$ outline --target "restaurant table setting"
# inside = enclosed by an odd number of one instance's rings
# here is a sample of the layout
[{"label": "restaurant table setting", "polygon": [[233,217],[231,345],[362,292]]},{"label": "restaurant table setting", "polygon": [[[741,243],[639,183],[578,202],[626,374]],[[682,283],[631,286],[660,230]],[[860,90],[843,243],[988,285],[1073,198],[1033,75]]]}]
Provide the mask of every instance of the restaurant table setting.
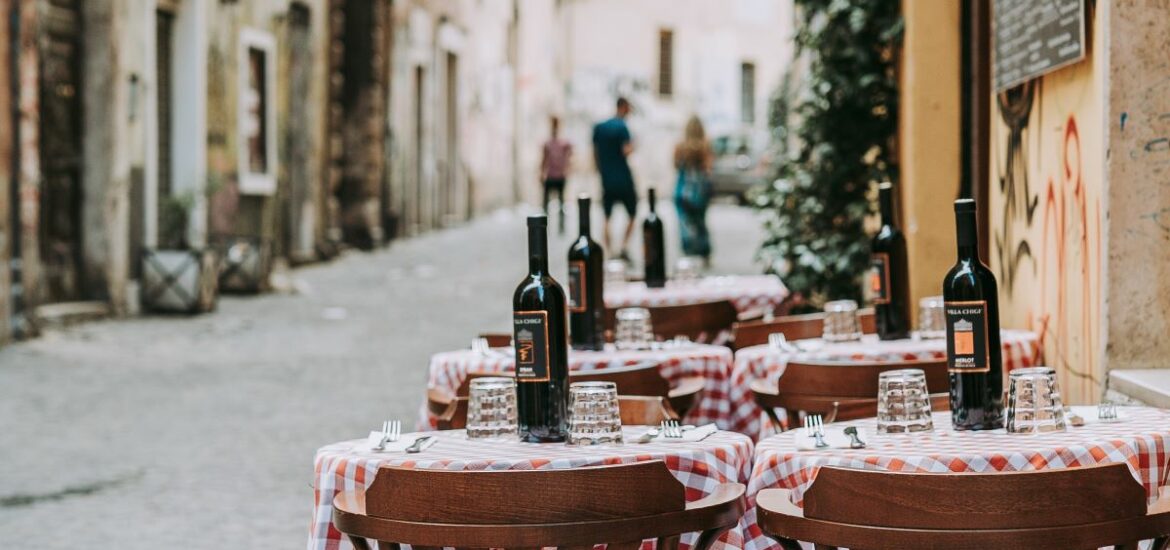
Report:
[{"label": "restaurant table setting", "polygon": [[[332,502],[336,493],[367,487],[380,466],[455,470],[574,468],[655,460],[664,460],[669,470],[685,485],[687,501],[697,500],[706,496],[723,482],[746,483],[751,469],[752,441],[743,435],[717,430],[714,426],[678,427],[682,435],[676,438],[664,437],[662,429],[643,426],[620,427],[625,443],[581,446],[561,443],[536,444],[519,442],[515,437],[469,439],[465,430],[401,434],[393,447],[388,443],[382,451],[374,451],[369,438],[346,441],[322,447],[316,453],[315,468],[313,524],[308,546],[312,550],[332,550],[350,547],[332,523]],[[747,525],[741,522],[739,526],[723,537],[723,543],[734,548],[742,547]],[[435,438],[424,451],[407,454],[405,447],[423,437]],[[642,436],[652,431],[658,432],[645,443],[640,443]]]},{"label": "restaurant table setting", "polygon": [[[685,422],[698,425],[714,423],[725,429],[730,417],[731,408],[727,400],[733,353],[725,347],[673,340],[665,342],[648,342],[643,346],[621,349],[610,343],[601,351],[569,350],[568,355],[570,372],[590,371],[634,365],[647,362],[659,362],[659,373],[672,384],[684,378],[703,377],[704,387],[698,402],[686,416]],[[473,349],[442,352],[432,356],[429,367],[428,388],[437,389],[453,394],[471,373],[511,373],[514,369],[514,348],[485,348],[480,344]],[[438,418],[428,410],[424,399],[420,409],[418,425],[425,430],[437,428]]]},{"label": "restaurant table setting", "polygon": [[[831,435],[821,437],[830,445],[819,448],[815,431],[799,428],[768,437],[757,444],[752,475],[748,485],[749,507],[747,514],[750,535],[745,547],[752,550],[778,547],[775,541],[763,535],[755,523],[754,495],[766,488],[789,489],[796,504],[800,505],[804,492],[811,486],[820,467],[828,466],[908,472],[999,472],[1056,469],[1125,462],[1151,498],[1170,483],[1167,473],[1170,459],[1170,411],[1148,407],[1092,406],[1061,408],[1058,399],[1050,399],[1039,407],[1063,412],[1052,416],[1079,417],[1081,426],[1051,424],[1050,428],[1032,429],[1019,426],[1019,420],[1035,418],[1035,403],[1022,404],[1019,394],[1013,404],[1009,395],[1006,428],[981,431],[954,431],[950,411],[933,412],[933,429],[901,433],[879,433],[879,417],[823,426],[838,435],[850,427],[858,430],[865,447],[852,449],[849,438]],[[1048,376],[1043,372],[1021,374],[1036,377]],[[1016,393],[1023,393],[1024,388],[1016,387]]]},{"label": "restaurant table setting", "polygon": [[672,306],[693,304],[726,300],[731,302],[740,313],[753,312],[772,312],[788,295],[789,291],[777,276],[769,275],[726,275],[688,278],[675,276],[661,288],[650,288],[642,281],[625,281],[620,275],[615,277],[607,272],[608,277],[604,291],[605,306],[609,308]]},{"label": "restaurant table setting", "polygon": [[[901,361],[946,359],[947,349],[945,338],[922,338],[915,334],[912,338],[896,340],[880,340],[876,335],[866,334],[855,340],[832,342],[821,339],[798,340],[789,342],[774,338],[767,344],[744,348],[736,352],[729,387],[729,399],[732,407],[728,429],[756,437],[764,435],[767,420],[761,417],[762,411],[753,399],[750,389],[752,380],[765,379],[770,384],[778,381],[789,361]],[[1001,331],[1002,353],[1005,370],[1009,371],[1034,365],[1039,351],[1039,338],[1034,332],[1010,329]]]}]

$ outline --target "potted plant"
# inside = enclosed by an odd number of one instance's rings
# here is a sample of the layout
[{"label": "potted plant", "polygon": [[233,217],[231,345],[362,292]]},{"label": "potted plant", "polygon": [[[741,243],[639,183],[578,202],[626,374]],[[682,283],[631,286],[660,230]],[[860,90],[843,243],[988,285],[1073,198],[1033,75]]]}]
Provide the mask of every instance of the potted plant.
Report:
[{"label": "potted plant", "polygon": [[209,249],[191,248],[187,236],[190,213],[194,205],[194,193],[187,192],[168,196],[160,200],[159,211],[158,245],[154,248],[146,247],[142,253],[142,272],[141,303],[146,310],[157,312],[196,313],[211,311],[215,307],[218,290],[218,269],[214,252]]}]

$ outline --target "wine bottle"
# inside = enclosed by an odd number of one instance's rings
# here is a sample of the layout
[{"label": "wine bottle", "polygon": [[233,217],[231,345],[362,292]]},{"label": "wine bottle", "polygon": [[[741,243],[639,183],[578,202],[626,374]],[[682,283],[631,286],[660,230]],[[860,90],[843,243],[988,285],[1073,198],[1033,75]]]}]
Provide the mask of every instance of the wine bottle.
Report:
[{"label": "wine bottle", "polygon": [[513,300],[515,371],[517,386],[517,413],[520,439],[527,442],[558,442],[566,439],[568,371],[566,296],[561,286],[550,276],[548,268],[547,216],[539,215],[527,219],[529,246],[529,274],[516,289]]},{"label": "wine bottle", "polygon": [[654,189],[650,187],[648,197],[649,211],[646,218],[643,222],[643,254],[645,272],[644,276],[646,287],[655,288],[664,287],[666,282],[666,266],[664,233],[662,221],[656,214],[656,194]]},{"label": "wine bottle", "polygon": [[1003,427],[1003,383],[1002,356],[996,279],[990,269],[979,260],[977,244],[976,205],[973,199],[958,199],[954,204],[956,220],[958,260],[943,280],[943,291],[947,338],[947,356],[950,381],[950,399],[953,427],[958,430],[989,430]]},{"label": "wine bottle", "polygon": [[590,221],[591,201],[588,195],[582,195],[578,198],[580,235],[568,252],[569,319],[571,343],[574,349],[599,350],[604,348],[604,337],[605,307],[603,295],[604,255],[602,247],[591,238]]},{"label": "wine bottle", "polygon": [[893,340],[909,338],[910,333],[910,302],[907,253],[905,237],[895,224],[892,183],[884,182],[879,187],[879,198],[882,226],[871,243],[871,281],[877,333],[881,340]]}]

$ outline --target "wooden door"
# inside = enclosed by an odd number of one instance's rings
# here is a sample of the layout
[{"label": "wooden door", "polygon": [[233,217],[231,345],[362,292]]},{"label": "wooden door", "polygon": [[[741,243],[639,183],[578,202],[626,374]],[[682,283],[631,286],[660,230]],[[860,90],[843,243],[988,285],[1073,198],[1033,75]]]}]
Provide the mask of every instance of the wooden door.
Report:
[{"label": "wooden door", "polygon": [[44,296],[48,302],[75,300],[83,297],[81,208],[83,199],[81,185],[82,153],[81,84],[81,42],[82,21],[79,0],[46,0],[44,12],[41,59],[41,119],[40,123],[42,180],[40,203],[41,207],[38,238],[44,279]]}]

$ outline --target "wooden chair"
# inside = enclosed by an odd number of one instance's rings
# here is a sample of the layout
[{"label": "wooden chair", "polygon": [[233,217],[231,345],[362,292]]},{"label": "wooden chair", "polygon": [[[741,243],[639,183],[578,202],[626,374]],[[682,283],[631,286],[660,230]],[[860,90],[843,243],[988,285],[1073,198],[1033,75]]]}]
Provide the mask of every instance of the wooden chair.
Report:
[{"label": "wooden chair", "polygon": [[[673,389],[669,382],[659,374],[659,365],[655,363],[642,363],[636,365],[570,373],[570,383],[582,381],[607,381],[616,383],[620,395],[662,397],[679,418],[685,416],[697,401],[705,385],[705,380],[700,377],[683,378]],[[511,376],[511,373],[468,372],[466,377],[453,396],[434,388],[428,391],[428,410],[439,418],[440,430],[445,425],[461,427],[466,417],[466,399],[472,379],[487,376]]]},{"label": "wooden chair", "polygon": [[687,503],[684,486],[672,475],[661,460],[620,465],[570,469],[479,471],[457,471],[381,467],[368,489],[338,494],[334,500],[333,524],[351,540],[356,550],[369,550],[367,539],[379,540],[379,548],[397,548],[399,544],[428,547],[487,548],[525,548],[550,547],[589,548],[598,543],[610,543],[611,549],[637,549],[643,539],[657,539],[658,548],[677,549],[681,533],[700,532],[695,549],[706,550],[718,537],[737,524],[744,511],[744,485],[735,483],[722,484],[705,498]]},{"label": "wooden chair", "polygon": [[754,380],[750,385],[755,401],[769,416],[776,427],[784,425],[775,411],[779,408],[792,412],[801,411],[810,414],[821,414],[826,422],[849,420],[876,416],[879,374],[884,371],[908,368],[922,369],[926,375],[927,388],[931,395],[932,408],[937,411],[949,409],[949,376],[945,360],[900,362],[862,362],[842,361],[820,362],[789,362],[779,380],[778,385],[771,385],[762,379]]},{"label": "wooden chair", "polygon": [[513,335],[509,333],[482,332],[477,337],[487,340],[489,346],[493,348],[502,348],[511,347]]},{"label": "wooden chair", "polygon": [[[643,396],[619,395],[619,402],[620,420],[623,425],[657,425],[666,420],[679,420],[682,418],[674,410],[666,398],[658,396]],[[454,398],[448,403],[446,408],[438,416],[437,429],[442,430],[464,429],[466,427],[468,408],[468,396]]]},{"label": "wooden chair", "polygon": [[[673,306],[656,306],[648,307],[655,336],[661,339],[668,339],[683,335],[696,342],[720,344],[720,336],[730,332],[733,325],[737,320],[738,312],[729,300]],[[606,329],[611,335],[616,323],[616,309],[606,309]]]},{"label": "wooden chair", "polygon": [[[824,313],[783,316],[769,321],[759,320],[734,323],[732,327],[732,338],[731,347],[735,350],[756,345],[767,344],[770,333],[783,333],[787,341],[815,338],[821,338],[823,331]],[[873,308],[859,310],[859,316],[862,332],[866,334],[872,334],[876,332],[876,324]]]},{"label": "wooden chair", "polygon": [[1163,490],[1161,498],[1147,508],[1146,491],[1122,462],[1100,466],[1011,473],[903,473],[823,467],[804,496],[803,510],[793,504],[788,490],[771,489],[760,492],[757,498],[760,527],[787,549],[801,548],[795,541],[812,542],[818,549],[844,547],[853,549],[944,548],[957,550],[999,548],[1056,549],[1087,549],[1113,545],[1117,548],[1137,548],[1137,541],[1154,539],[1154,550],[1165,550],[1170,532],[1170,491]]}]

